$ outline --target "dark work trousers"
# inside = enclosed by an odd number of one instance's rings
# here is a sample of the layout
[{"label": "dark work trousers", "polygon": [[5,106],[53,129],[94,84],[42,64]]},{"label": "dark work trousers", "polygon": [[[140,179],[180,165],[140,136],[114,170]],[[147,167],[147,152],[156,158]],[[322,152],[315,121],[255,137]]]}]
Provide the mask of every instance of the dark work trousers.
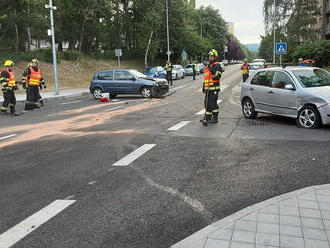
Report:
[{"label": "dark work trousers", "polygon": [[249,78],[249,74],[243,74],[243,83]]},{"label": "dark work trousers", "polygon": [[193,70],[193,80],[196,80],[196,70]]},{"label": "dark work trousers", "polygon": [[173,85],[172,76],[172,71],[167,71],[166,74],[166,79],[169,85],[170,83],[171,87]]},{"label": "dark work trousers", "polygon": [[205,95],[205,99],[204,104],[206,111],[206,120],[210,120],[212,117],[217,119],[219,114],[219,107],[217,102],[218,100],[219,94],[219,90],[216,90],[212,91],[206,91]]},{"label": "dark work trousers", "polygon": [[5,90],[7,91],[3,91],[3,93],[4,101],[2,106],[3,112],[6,108],[6,111],[9,105],[10,111],[10,113],[15,113],[16,99],[15,95],[14,90]]},{"label": "dark work trousers", "polygon": [[39,91],[39,86],[29,85],[27,91],[27,95],[26,110],[31,110],[37,107],[38,107],[39,100],[41,97]]}]

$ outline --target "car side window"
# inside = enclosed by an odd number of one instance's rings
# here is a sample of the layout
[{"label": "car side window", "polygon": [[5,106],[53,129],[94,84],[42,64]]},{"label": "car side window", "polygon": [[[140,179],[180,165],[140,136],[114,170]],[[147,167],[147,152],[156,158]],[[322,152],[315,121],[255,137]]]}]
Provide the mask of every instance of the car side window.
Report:
[{"label": "car side window", "polygon": [[113,71],[107,71],[105,72],[100,72],[98,75],[98,79],[101,80],[113,80]]},{"label": "car side window", "polygon": [[133,77],[129,72],[125,71],[116,71],[115,74],[115,80],[132,80],[133,78]]},{"label": "car side window", "polygon": [[288,85],[293,85],[294,87],[294,84],[292,80],[288,74],[286,73],[277,71],[276,73],[275,71],[274,78],[272,83],[272,87],[274,88],[285,89],[285,86]]},{"label": "car side window", "polygon": [[271,87],[272,85],[273,78],[274,74],[274,72],[270,71],[264,71],[260,72],[252,79],[251,84],[256,85],[268,87]]}]

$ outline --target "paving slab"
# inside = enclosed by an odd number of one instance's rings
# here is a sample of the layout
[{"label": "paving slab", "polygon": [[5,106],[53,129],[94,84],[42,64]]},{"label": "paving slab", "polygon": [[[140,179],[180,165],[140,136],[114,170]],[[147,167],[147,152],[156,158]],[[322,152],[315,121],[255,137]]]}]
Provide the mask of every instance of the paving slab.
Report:
[{"label": "paving slab", "polygon": [[330,248],[330,222],[329,218],[330,202],[330,184],[325,185],[313,186],[282,195],[251,206],[208,226],[174,245],[170,248],[186,248],[190,247],[201,248],[215,247],[220,248],[238,247],[242,248],[247,247],[267,247],[290,248],[299,248],[320,247]]}]

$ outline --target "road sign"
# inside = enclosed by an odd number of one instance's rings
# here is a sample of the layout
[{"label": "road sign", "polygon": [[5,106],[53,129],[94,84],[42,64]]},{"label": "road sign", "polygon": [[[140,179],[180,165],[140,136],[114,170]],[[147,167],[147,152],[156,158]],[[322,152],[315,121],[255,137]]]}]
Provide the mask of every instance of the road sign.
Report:
[{"label": "road sign", "polygon": [[287,54],[287,44],[286,42],[282,42],[280,43],[276,43],[276,54],[279,55]]},{"label": "road sign", "polygon": [[122,49],[115,49],[115,55],[118,57],[122,56]]},{"label": "road sign", "polygon": [[225,52],[227,53],[228,51],[228,46],[225,46],[224,51]]},{"label": "road sign", "polygon": [[188,55],[185,51],[184,49],[181,55],[183,61],[187,60],[187,55]]}]

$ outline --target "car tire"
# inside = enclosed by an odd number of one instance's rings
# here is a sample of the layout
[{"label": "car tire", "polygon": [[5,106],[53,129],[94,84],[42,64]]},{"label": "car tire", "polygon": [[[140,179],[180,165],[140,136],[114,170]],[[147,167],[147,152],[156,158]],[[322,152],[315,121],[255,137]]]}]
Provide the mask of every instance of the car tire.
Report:
[{"label": "car tire", "polygon": [[153,96],[152,91],[153,90],[149,87],[144,86],[143,88],[142,86],[141,92],[141,96],[144,98],[151,98]]},{"label": "car tire", "polygon": [[247,98],[245,98],[242,103],[242,108],[243,116],[244,114],[245,118],[250,119],[254,119],[256,118],[258,113],[255,111],[255,107],[251,99]]},{"label": "car tire", "polygon": [[179,80],[178,75],[177,73],[176,76],[176,80]]},{"label": "car tire", "polygon": [[93,96],[97,101],[99,99],[101,94],[104,93],[102,89],[99,87],[97,87],[93,89]]},{"label": "car tire", "polygon": [[305,106],[298,112],[298,115],[296,121],[298,127],[309,129],[316,129],[320,127],[321,123],[321,117],[316,107],[309,105]]},{"label": "car tire", "polygon": [[110,98],[116,98],[117,96],[117,94],[110,94]]},{"label": "car tire", "polygon": [[185,74],[183,74],[182,79],[186,78],[185,77]]}]

